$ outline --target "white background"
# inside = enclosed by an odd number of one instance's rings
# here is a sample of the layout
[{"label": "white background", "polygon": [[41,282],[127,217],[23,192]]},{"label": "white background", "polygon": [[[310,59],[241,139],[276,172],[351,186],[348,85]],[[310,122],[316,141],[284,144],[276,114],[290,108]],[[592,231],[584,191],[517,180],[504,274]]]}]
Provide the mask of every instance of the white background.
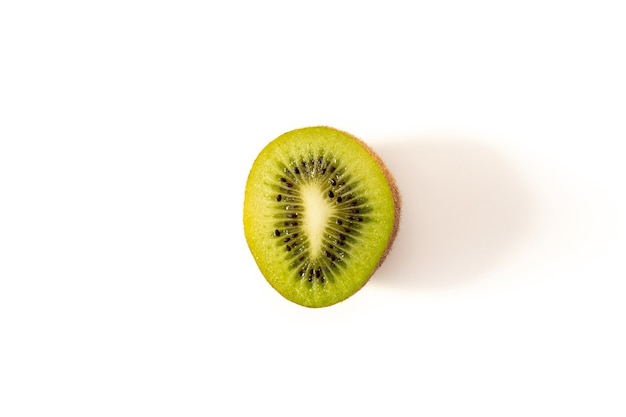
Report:
[{"label": "white background", "polygon": [[[553,1],[299,2],[77,1],[9,1],[0,4],[0,416],[363,415],[483,416],[574,415],[622,416],[626,413],[625,192],[624,142],[626,138],[626,14],[620,1]],[[331,125],[360,137],[377,150],[394,173],[404,198],[402,224],[393,252],[364,289],[340,305],[309,310],[284,300],[263,280],[246,246],[242,225],[243,192],[248,171],[260,149],[284,131],[317,124]]]}]

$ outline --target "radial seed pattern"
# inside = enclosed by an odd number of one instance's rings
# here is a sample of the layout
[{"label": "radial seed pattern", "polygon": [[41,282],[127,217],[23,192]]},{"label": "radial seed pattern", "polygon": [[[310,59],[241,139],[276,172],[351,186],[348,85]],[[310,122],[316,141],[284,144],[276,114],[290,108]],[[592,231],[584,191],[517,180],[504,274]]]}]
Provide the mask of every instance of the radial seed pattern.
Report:
[{"label": "radial seed pattern", "polygon": [[[333,281],[339,268],[345,267],[345,261],[349,258],[354,246],[359,241],[361,224],[368,221],[369,208],[365,197],[359,196],[359,182],[352,181],[345,168],[331,155],[321,154],[295,158],[288,165],[280,163],[276,167],[275,195],[272,201],[275,215],[274,234],[276,244],[284,247],[285,257],[295,280],[305,280],[312,284],[322,284]],[[304,209],[302,190],[306,187],[315,187],[330,207],[329,219],[322,235],[321,249],[315,255],[311,249],[313,245],[302,224],[308,215]]]}]

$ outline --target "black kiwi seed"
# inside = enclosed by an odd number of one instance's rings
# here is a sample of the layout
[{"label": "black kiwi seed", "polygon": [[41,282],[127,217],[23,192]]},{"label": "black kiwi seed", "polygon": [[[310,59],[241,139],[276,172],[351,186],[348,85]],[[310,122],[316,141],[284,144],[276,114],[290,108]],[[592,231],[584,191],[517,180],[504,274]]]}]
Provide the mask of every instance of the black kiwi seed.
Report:
[{"label": "black kiwi seed", "polygon": [[286,249],[287,251],[291,251],[291,246],[290,245],[286,245]]},{"label": "black kiwi seed", "polygon": [[328,196],[329,198],[333,198],[334,196],[334,194],[332,190],[329,190],[328,192]]},{"label": "black kiwi seed", "polygon": [[336,223],[339,225],[342,225],[342,220],[341,219],[337,219]]},{"label": "black kiwi seed", "polygon": [[336,180],[333,178],[331,178],[330,181],[331,185],[334,186],[336,185]]},{"label": "black kiwi seed", "polygon": [[277,237],[279,237],[281,233],[280,232],[278,229],[274,231],[274,235]]},{"label": "black kiwi seed", "polygon": [[300,174],[300,171],[298,167],[296,166],[294,169],[295,174]]},{"label": "black kiwi seed", "polygon": [[337,202],[340,203],[343,201],[342,197],[340,196],[338,197],[337,198]]},{"label": "black kiwi seed", "polygon": [[278,194],[276,198],[276,199],[279,203],[282,199],[282,195],[280,194]]}]

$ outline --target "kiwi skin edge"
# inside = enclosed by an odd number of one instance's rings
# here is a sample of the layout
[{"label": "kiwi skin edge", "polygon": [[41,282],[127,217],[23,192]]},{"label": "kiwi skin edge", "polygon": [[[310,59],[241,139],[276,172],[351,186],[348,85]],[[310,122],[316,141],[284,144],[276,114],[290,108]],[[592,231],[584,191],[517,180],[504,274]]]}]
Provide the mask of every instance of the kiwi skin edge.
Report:
[{"label": "kiwi skin edge", "polygon": [[368,145],[360,139],[349,133],[343,131],[341,132],[351,137],[363,147],[375,160],[382,170],[391,190],[393,199],[395,212],[394,213],[394,221],[391,235],[386,248],[374,270],[375,271],[380,267],[386,258],[390,251],[397,235],[399,228],[401,212],[401,204],[402,206],[401,196],[394,177],[379,155]]},{"label": "kiwi skin edge", "polygon": [[[278,285],[276,281],[269,278],[273,267],[265,261],[259,262],[264,257],[259,257],[255,249],[259,247],[257,239],[251,240],[251,236],[261,236],[258,234],[249,234],[250,228],[253,223],[249,223],[247,219],[251,218],[246,216],[246,207],[254,207],[254,205],[246,205],[247,201],[258,201],[260,200],[252,198],[248,200],[249,184],[252,177],[252,169],[249,175],[246,185],[246,196],[244,203],[244,227],[248,244],[257,263],[263,274],[270,284],[282,295],[288,300],[300,305],[311,308],[327,307],[350,298],[364,286],[375,272],[383,263],[390,251],[397,235],[399,228],[401,209],[401,198],[398,187],[392,174],[379,155],[368,145],[363,141],[351,134],[335,128],[321,125],[296,129],[280,136],[277,141],[285,135],[291,134],[297,131],[305,131],[309,129],[313,131],[317,130],[322,132],[326,130],[334,132],[352,140],[352,145],[353,149],[361,148],[361,153],[369,156],[371,166],[377,166],[379,170],[377,176],[377,187],[382,187],[387,186],[386,215],[392,214],[394,219],[390,222],[388,217],[385,235],[387,241],[384,247],[378,246],[376,257],[378,258],[374,265],[374,259],[369,259],[369,275],[363,274],[357,280],[361,282],[350,289],[348,293],[344,292],[344,295],[331,296],[324,299],[325,296],[320,297],[316,296],[315,300],[300,297],[301,292],[295,286],[293,291],[289,290],[285,292],[282,291],[291,286]],[[259,155],[255,161],[255,165],[261,160]],[[254,186],[251,190],[259,190],[258,186]],[[255,173],[264,172],[257,169]],[[360,158],[366,158],[363,154]],[[287,251],[291,250],[288,245]],[[373,188],[378,189],[382,190],[382,188]]]}]

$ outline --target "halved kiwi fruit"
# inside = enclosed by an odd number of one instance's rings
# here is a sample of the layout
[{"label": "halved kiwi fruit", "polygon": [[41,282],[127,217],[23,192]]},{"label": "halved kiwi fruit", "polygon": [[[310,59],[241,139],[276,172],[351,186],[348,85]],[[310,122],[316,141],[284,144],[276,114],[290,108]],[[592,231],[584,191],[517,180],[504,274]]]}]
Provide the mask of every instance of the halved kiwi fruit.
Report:
[{"label": "halved kiwi fruit", "polygon": [[269,284],[288,300],[307,307],[324,307],[343,301],[361,288],[383,261],[389,251],[398,229],[400,209],[399,193],[390,173],[378,156],[360,140],[344,132],[328,127],[309,127],[291,131],[276,138],[261,151],[251,168],[246,185],[244,207],[244,230],[248,245],[259,268]]}]

